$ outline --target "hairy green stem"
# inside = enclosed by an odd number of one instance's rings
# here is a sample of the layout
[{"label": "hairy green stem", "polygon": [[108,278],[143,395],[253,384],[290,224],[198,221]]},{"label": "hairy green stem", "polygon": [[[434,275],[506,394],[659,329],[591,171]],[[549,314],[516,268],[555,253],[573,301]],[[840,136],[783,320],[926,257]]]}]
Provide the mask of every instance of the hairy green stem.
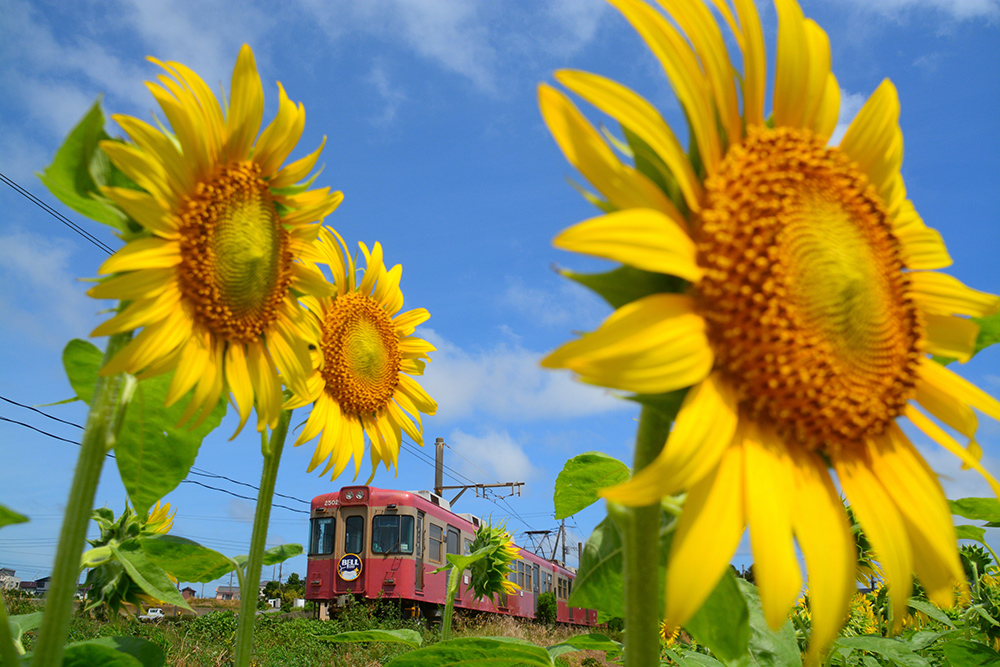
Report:
[{"label": "hairy green stem", "polygon": [[[625,657],[627,667],[645,667],[659,665],[660,650],[659,633],[659,596],[650,592],[650,583],[658,580],[661,509],[658,502],[648,506],[630,508],[622,520],[625,624]],[[641,413],[633,462],[633,475],[645,468],[657,457],[664,445],[670,422],[663,414],[652,408],[644,406]]]},{"label": "hairy green stem", "polygon": [[[109,377],[98,376],[91,401],[76,468],[67,504],[52,572],[51,587],[46,598],[45,611],[32,664],[42,667],[58,667],[62,662],[63,648],[67,638],[88,525],[91,518],[94,499],[107,453],[114,445],[126,405],[130,378],[124,374]],[[131,332],[112,335],[109,339],[104,357],[104,364],[118,353],[131,339]]]},{"label": "hairy green stem", "polygon": [[449,576],[445,609],[443,614],[441,632],[441,640],[446,641],[450,639],[453,613],[454,607],[454,603],[459,587],[459,579],[462,571],[456,565],[452,565]]},{"label": "hairy green stem", "polygon": [[281,455],[291,416],[291,410],[283,410],[277,425],[272,432],[269,443],[262,442],[263,466],[249,554],[245,569],[240,579],[241,599],[235,649],[235,667],[249,667],[253,645],[253,634],[258,596],[258,584],[261,572],[275,484]]}]

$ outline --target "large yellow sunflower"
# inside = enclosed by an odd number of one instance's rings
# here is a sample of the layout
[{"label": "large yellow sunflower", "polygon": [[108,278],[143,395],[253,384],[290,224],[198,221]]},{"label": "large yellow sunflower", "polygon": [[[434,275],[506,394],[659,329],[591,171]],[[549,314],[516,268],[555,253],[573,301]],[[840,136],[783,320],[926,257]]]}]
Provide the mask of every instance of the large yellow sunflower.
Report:
[{"label": "large yellow sunflower", "polygon": [[[903,619],[914,571],[933,600],[946,606],[962,576],[950,514],[938,480],[896,422],[902,416],[986,478],[997,493],[1000,486],[978,463],[975,409],[1000,419],[1000,402],[926,356],[931,353],[968,361],[979,328],[966,317],[996,313],[1000,300],[934,271],[952,263],[938,232],[926,227],[907,198],[900,169],[903,154],[897,93],[888,79],[877,88],[836,147],[827,146],[839,112],[839,87],[831,72],[828,36],[791,0],[776,0],[779,25],[772,118],[764,121],[765,55],[760,21],[752,0],[713,3],[734,34],[742,57],[742,74],[737,74],[712,11],[701,0],[660,0],[669,17],[641,0],[610,0],[640,34],[664,68],[691,125],[691,150],[687,153],[652,104],[619,83],[586,72],[559,71],[556,80],[622,124],[637,166],[623,163],[563,93],[543,84],[539,89],[542,116],[568,159],[605,198],[598,202],[608,213],[565,230],[555,245],[687,280],[684,293],[654,293],[621,306],[595,331],[552,352],[543,365],[574,370],[586,382],[649,395],[690,387],[660,457],[628,482],[605,492],[606,498],[632,505],[647,505],[668,494],[688,493],[668,562],[666,615],[669,625],[683,624],[698,609],[724,572],[748,524],[764,610],[772,627],[781,626],[802,585],[795,542],[806,558],[813,616],[812,658],[835,637],[854,591],[855,553],[849,525],[829,471],[833,468],[894,591],[895,619]],[[967,450],[935,424],[927,412],[971,440]]]},{"label": "large yellow sunflower", "polygon": [[103,368],[105,374],[124,372],[148,376],[175,370],[167,401],[168,406],[195,388],[184,420],[201,410],[202,418],[210,412],[227,384],[239,409],[241,430],[256,403],[259,429],[276,424],[282,404],[281,383],[303,388],[310,368],[309,351],[298,330],[304,315],[292,292],[324,295],[330,288],[315,267],[294,261],[317,236],[318,221],[338,207],[343,194],[299,185],[315,165],[322,149],[281,168],[304,130],[305,108],[290,101],[279,82],[279,110],[274,120],[258,137],[263,113],[263,91],[251,48],[243,45],[233,73],[230,100],[225,114],[203,79],[182,64],[149,59],[167,72],[148,85],[174,132],[157,129],[131,116],[113,116],[134,143],[103,141],[100,146],[114,164],[143,189],[108,187],[102,191],[145,229],[102,265],[99,274],[118,274],[90,290],[90,296],[128,301],[127,307],[92,333],[96,337],[143,327],[142,332]]},{"label": "large yellow sunflower", "polygon": [[295,446],[320,436],[308,472],[329,458],[323,474],[333,469],[332,478],[339,476],[353,456],[356,478],[364,455],[365,433],[370,441],[373,472],[381,461],[388,468],[397,464],[403,432],[422,446],[421,413],[434,415],[438,405],[411,376],[422,375],[428,355],[435,347],[413,334],[415,328],[429,318],[428,310],[420,308],[399,313],[404,298],[400,289],[401,265],[386,271],[379,242],[371,250],[359,243],[367,264],[359,284],[356,267],[338,233],[324,227],[308,258],[330,266],[337,292],[331,297],[301,299],[311,314],[315,338],[314,367],[306,392],[297,394],[285,405],[290,409],[313,403],[312,411]]}]

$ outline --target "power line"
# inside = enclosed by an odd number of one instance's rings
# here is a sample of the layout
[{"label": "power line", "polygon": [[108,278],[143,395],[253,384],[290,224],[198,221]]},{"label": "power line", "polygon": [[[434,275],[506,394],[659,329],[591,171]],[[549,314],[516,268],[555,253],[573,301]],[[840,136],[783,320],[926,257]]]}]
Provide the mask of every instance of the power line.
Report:
[{"label": "power line", "polygon": [[13,189],[18,193],[61,222],[75,232],[100,249],[109,254],[113,254],[114,250],[109,246],[99,239],[91,234],[68,218],[54,209],[27,190],[0,172],[0,180]]},{"label": "power line", "polygon": [[[0,395],[0,400],[22,408],[30,410],[49,419],[56,421],[60,423],[78,428],[82,430],[84,426],[58,418],[32,406],[26,405]],[[192,466],[190,472],[195,475],[205,477],[224,480],[259,491],[259,487],[252,484],[234,479]],[[0,417],[5,421],[10,421],[47,435],[79,446],[79,443],[42,431],[30,425]],[[277,492],[273,495],[306,504],[311,504],[310,501]],[[108,456],[114,458],[113,454]]]},{"label": "power line", "polygon": [[[3,421],[19,425],[37,432],[48,437],[78,446],[81,444],[43,430],[26,423],[0,416],[0,421]],[[217,491],[238,498],[248,500],[253,502],[257,502],[258,498],[238,494],[228,490],[199,482],[195,480],[185,479],[180,482],[183,483],[194,484],[210,490]],[[276,503],[272,503],[272,507],[276,507],[299,513],[310,514],[308,510],[297,509]],[[105,455],[110,458],[115,458],[114,454],[110,452]],[[296,498],[292,498],[300,502],[307,502]]]}]

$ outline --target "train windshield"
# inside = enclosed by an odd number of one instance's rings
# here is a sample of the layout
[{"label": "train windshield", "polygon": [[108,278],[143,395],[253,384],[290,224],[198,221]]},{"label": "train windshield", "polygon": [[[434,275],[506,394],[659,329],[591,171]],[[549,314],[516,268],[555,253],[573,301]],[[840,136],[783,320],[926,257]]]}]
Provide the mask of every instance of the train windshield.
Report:
[{"label": "train windshield", "polygon": [[310,549],[310,554],[315,555],[325,555],[332,554],[334,550],[335,520],[334,517],[320,517],[312,519]]},{"label": "train windshield", "polygon": [[372,553],[396,553],[413,554],[413,516],[381,515],[373,518],[372,535]]},{"label": "train windshield", "polygon": [[345,519],[345,553],[358,555],[362,553],[364,540],[364,518],[361,516],[350,516]]}]

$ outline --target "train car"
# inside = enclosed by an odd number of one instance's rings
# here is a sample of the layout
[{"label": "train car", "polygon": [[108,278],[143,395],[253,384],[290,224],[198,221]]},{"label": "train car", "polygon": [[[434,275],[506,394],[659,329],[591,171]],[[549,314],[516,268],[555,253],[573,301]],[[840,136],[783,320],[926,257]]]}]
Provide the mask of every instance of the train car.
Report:
[{"label": "train car", "polygon": [[[305,598],[316,602],[319,618],[325,618],[354,599],[396,599],[406,613],[415,617],[438,617],[445,599],[448,572],[434,573],[435,569],[447,564],[446,554],[468,553],[481,519],[469,514],[454,514],[446,500],[428,491],[411,492],[373,488],[369,486],[347,486],[338,491],[313,498],[312,507]],[[557,601],[557,620],[564,623],[592,626],[597,622],[597,611],[571,607],[567,603],[575,573],[567,568],[522,549],[521,559],[513,562],[511,580],[521,588],[518,592],[491,599],[474,600],[468,571],[463,574],[455,607],[534,619],[539,594],[554,591]]]}]

